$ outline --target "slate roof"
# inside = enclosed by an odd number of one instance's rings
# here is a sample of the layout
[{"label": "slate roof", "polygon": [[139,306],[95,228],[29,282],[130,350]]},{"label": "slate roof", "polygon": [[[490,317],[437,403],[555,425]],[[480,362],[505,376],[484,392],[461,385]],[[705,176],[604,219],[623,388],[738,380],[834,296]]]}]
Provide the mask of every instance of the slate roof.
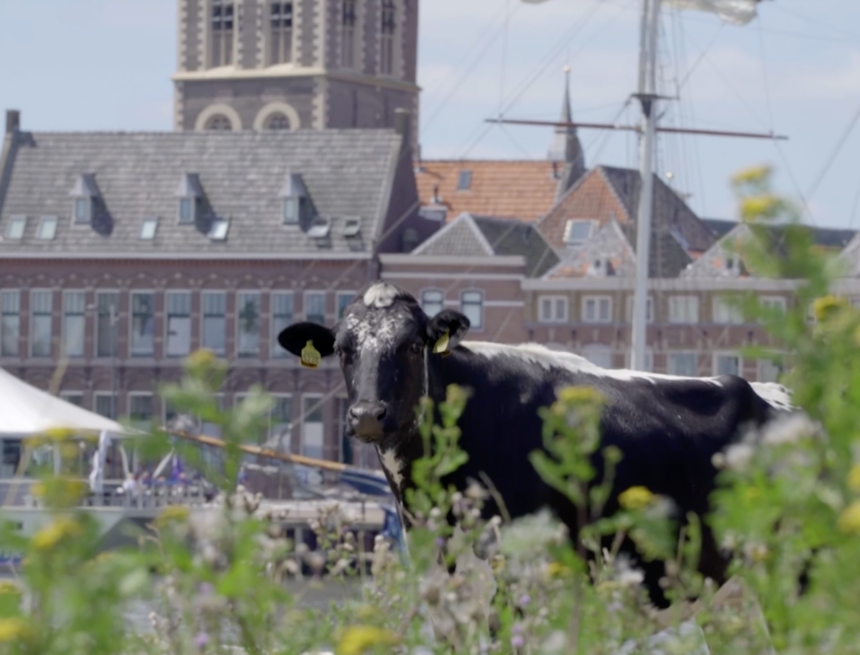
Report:
[{"label": "slate roof", "polygon": [[[856,230],[836,228],[828,228],[813,226],[807,226],[811,232],[815,244],[824,248],[841,250],[847,247],[857,234]],[[740,225],[737,221],[722,219],[701,219],[710,228],[717,238],[721,238]],[[778,233],[782,228],[776,224],[772,229]]]},{"label": "slate roof", "polygon": [[530,277],[540,277],[559,262],[558,256],[536,228],[528,223],[511,219],[462,213],[412,252],[417,255],[459,256],[466,257],[523,256],[526,261],[526,274]]},{"label": "slate roof", "polygon": [[[294,132],[275,131],[124,133],[19,133],[8,187],[0,207],[0,235],[5,236],[11,216],[29,216],[24,239],[0,241],[0,255],[40,253],[109,255],[114,253],[167,254],[277,254],[366,252],[385,219],[402,139],[392,130],[303,130]],[[282,191],[290,173],[299,174],[319,215],[332,220],[328,239],[315,239],[307,235],[310,225],[286,226],[282,224]],[[89,225],[72,225],[72,190],[80,175],[91,174],[107,212]],[[211,210],[197,225],[179,225],[177,192],[184,175],[195,173]],[[35,238],[40,216],[59,217],[55,239],[43,240]],[[217,241],[206,236],[212,216],[231,220],[225,241]],[[160,219],[154,240],[140,240],[143,218],[154,215]],[[362,217],[360,237],[348,238],[342,234],[348,217]]]},{"label": "slate roof", "polygon": [[[537,220],[548,212],[554,205],[558,179],[563,166],[547,160],[423,160],[416,163],[416,179],[422,204],[426,206],[437,204],[447,208],[447,221],[452,221],[465,212],[473,214],[520,220],[529,222]],[[471,171],[471,182],[468,190],[458,190],[460,171]],[[438,190],[441,202],[434,203],[434,190]]]}]

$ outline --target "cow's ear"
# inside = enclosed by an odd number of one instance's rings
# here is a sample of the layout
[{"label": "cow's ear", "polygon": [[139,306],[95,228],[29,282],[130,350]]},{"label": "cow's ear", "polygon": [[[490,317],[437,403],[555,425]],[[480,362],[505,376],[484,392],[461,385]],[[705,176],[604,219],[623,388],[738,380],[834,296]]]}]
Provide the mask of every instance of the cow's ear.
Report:
[{"label": "cow's ear", "polygon": [[462,313],[452,310],[442,310],[431,319],[428,328],[428,339],[433,353],[440,353],[445,357],[454,349],[465,336],[470,326],[470,320]]},{"label": "cow's ear", "polygon": [[312,322],[301,322],[289,326],[279,333],[278,342],[284,349],[301,358],[302,364],[315,369],[318,358],[323,358],[332,354],[334,349],[334,335],[331,329]]}]

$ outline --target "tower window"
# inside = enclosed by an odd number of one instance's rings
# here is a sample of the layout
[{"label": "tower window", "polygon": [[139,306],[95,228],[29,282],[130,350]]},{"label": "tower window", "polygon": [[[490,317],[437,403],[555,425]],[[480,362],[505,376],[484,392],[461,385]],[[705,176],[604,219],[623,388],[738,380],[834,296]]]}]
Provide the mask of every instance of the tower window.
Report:
[{"label": "tower window", "polygon": [[270,7],[270,64],[288,63],[292,61],[293,2],[271,2]]},{"label": "tower window", "polygon": [[206,130],[217,131],[232,131],[232,124],[229,118],[222,114],[216,114],[207,120],[205,127]]},{"label": "tower window", "polygon": [[356,0],[343,0],[342,11],[342,40],[341,65],[345,68],[355,68],[356,32]]},{"label": "tower window", "polygon": [[291,128],[290,122],[287,116],[279,111],[269,116],[265,123],[265,128],[271,130],[290,130]]},{"label": "tower window", "polygon": [[212,0],[211,29],[211,66],[215,67],[231,65],[233,61],[234,8],[232,0]]},{"label": "tower window", "polygon": [[393,75],[394,67],[394,39],[396,31],[395,12],[394,0],[382,0],[381,23],[381,75]]}]

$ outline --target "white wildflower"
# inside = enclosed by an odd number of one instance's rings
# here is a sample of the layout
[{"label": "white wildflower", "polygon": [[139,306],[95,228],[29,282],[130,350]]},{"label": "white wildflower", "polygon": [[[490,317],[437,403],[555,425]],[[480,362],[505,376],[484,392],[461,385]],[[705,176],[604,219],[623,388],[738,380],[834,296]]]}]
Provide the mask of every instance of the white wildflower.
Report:
[{"label": "white wildflower", "polygon": [[779,445],[797,443],[803,438],[815,436],[820,433],[820,425],[814,422],[806,415],[802,413],[797,413],[770,422],[764,430],[762,438],[763,443],[774,446]]},{"label": "white wildflower", "polygon": [[732,445],[725,453],[726,466],[731,469],[738,470],[744,469],[749,463],[755,452],[753,446],[745,443]]}]

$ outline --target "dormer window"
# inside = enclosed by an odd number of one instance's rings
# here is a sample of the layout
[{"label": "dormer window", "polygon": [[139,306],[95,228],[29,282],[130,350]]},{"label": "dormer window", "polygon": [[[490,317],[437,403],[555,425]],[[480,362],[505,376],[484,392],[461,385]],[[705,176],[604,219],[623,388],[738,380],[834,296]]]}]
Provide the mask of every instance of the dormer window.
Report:
[{"label": "dormer window", "polygon": [[568,220],[565,227],[563,238],[565,245],[579,245],[585,242],[591,236],[594,224],[593,220]]},{"label": "dormer window", "polygon": [[203,196],[202,189],[197,174],[184,174],[175,193],[178,198],[178,224],[195,224]]},{"label": "dormer window", "polygon": [[458,185],[457,189],[460,191],[471,190],[472,170],[465,169],[460,171],[458,175]]},{"label": "dormer window", "polygon": [[226,240],[229,228],[229,220],[224,220],[220,219],[213,222],[208,235],[211,240],[216,241],[221,241]]},{"label": "dormer window", "polygon": [[52,240],[55,238],[57,226],[57,216],[46,216],[41,218],[37,232],[36,237],[42,240]]},{"label": "dormer window", "polygon": [[306,187],[300,174],[288,172],[286,178],[285,182],[279,193],[282,203],[282,220],[284,225],[297,225],[305,218],[309,211],[310,206],[308,193]]},{"label": "dormer window", "polygon": [[73,199],[72,216],[74,224],[87,224],[91,223],[93,217],[95,200],[98,194],[93,180],[91,175],[87,174],[82,174],[78,178],[71,192]]},{"label": "dormer window", "polygon": [[6,239],[11,240],[19,240],[23,238],[26,226],[26,216],[12,216],[6,229]]},{"label": "dormer window", "polygon": [[144,218],[141,228],[140,237],[141,240],[153,240],[156,234],[158,225],[158,217],[154,216]]}]

